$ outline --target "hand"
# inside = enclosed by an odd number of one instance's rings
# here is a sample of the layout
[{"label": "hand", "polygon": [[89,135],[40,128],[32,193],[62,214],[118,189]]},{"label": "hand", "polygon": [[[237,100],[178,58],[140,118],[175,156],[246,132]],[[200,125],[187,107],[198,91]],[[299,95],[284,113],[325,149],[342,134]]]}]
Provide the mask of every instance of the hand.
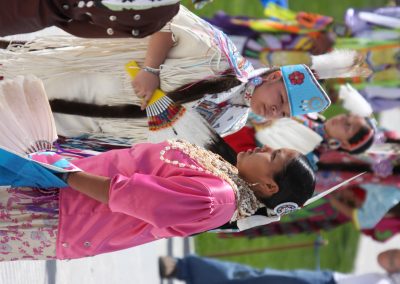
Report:
[{"label": "hand", "polygon": [[142,99],[141,108],[143,110],[145,109],[155,90],[159,87],[160,83],[160,80],[158,76],[149,72],[144,71],[140,70],[137,75],[131,83],[136,95],[140,98]]},{"label": "hand", "polygon": [[45,151],[41,152],[38,152],[27,155],[30,159],[38,162],[54,166],[65,170],[72,171],[81,171],[79,168],[74,165],[64,157],[53,152],[49,151]]}]

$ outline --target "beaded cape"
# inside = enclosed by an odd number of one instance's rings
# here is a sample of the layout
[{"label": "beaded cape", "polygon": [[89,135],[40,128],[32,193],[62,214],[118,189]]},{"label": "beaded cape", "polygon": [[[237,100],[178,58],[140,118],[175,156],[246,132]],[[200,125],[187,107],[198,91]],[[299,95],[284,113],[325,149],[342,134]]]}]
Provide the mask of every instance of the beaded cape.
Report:
[{"label": "beaded cape", "polygon": [[[230,221],[231,222],[253,215],[258,209],[264,207],[264,206],[256,197],[251,189],[249,184],[239,176],[238,169],[223,159],[222,157],[196,145],[189,143],[184,140],[177,139],[175,140],[168,140],[169,146],[166,146],[160,153],[160,160],[165,163],[174,165],[183,168],[190,168],[202,172],[213,175],[224,180],[231,186],[236,198],[236,209]],[[172,160],[165,158],[165,154],[171,150],[178,150],[185,154],[198,163],[200,166],[193,164],[188,164],[182,163],[176,160]]]}]

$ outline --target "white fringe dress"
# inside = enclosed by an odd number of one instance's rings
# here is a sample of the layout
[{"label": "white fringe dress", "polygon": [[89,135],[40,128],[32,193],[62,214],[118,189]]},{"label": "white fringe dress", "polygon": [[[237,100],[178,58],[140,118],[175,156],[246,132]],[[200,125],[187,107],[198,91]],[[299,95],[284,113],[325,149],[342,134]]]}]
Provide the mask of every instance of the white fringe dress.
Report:
[{"label": "white fringe dress", "polygon": [[[18,75],[33,74],[43,80],[49,99],[61,99],[102,105],[139,104],[130,84],[131,80],[124,70],[124,65],[134,59],[141,67],[146,54],[149,38],[139,39],[85,39],[67,36],[49,37],[38,38],[22,47],[14,47],[0,52],[0,73],[6,78],[12,78]],[[161,89],[165,92],[170,92],[184,85],[204,79],[214,77],[231,68],[229,57],[217,43],[215,31],[209,24],[192,13],[182,6],[178,14],[173,19],[162,31],[171,32],[175,43],[161,67],[160,75]],[[73,115],[55,114],[56,121],[59,134],[70,137],[85,134],[126,137],[135,137],[135,141],[145,140],[147,129],[145,119],[125,119],[93,118]]]}]

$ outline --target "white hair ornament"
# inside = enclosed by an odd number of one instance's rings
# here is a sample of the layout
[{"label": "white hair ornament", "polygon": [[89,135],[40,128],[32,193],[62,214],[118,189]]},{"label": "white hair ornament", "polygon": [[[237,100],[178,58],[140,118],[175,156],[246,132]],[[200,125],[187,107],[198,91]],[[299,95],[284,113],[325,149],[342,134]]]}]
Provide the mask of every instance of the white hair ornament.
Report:
[{"label": "white hair ornament", "polygon": [[311,56],[312,66],[311,64],[311,69],[315,71],[318,79],[340,78],[351,77],[368,77],[372,72],[369,68],[364,66],[365,64],[364,58],[361,54],[354,50],[342,49],[338,49],[328,53],[324,54],[315,56]]}]

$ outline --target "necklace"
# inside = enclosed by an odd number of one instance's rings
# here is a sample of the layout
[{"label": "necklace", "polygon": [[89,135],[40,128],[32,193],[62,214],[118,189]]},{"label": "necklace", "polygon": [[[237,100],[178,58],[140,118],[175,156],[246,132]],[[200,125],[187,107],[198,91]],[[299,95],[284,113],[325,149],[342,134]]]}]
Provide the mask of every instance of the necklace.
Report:
[{"label": "necklace", "polygon": [[[235,194],[237,208],[230,221],[232,222],[252,215],[260,208],[265,206],[261,203],[260,203],[250,188],[249,184],[239,176],[237,168],[233,166],[222,158],[222,157],[202,148],[183,140],[168,140],[169,146],[166,146],[160,153],[160,160],[168,164],[183,168],[188,168],[209,174],[211,174],[226,181],[232,188]],[[180,162],[177,160],[170,160],[165,157],[165,153],[172,150],[178,150],[185,154],[197,162],[200,166],[193,164],[188,164]]]}]

